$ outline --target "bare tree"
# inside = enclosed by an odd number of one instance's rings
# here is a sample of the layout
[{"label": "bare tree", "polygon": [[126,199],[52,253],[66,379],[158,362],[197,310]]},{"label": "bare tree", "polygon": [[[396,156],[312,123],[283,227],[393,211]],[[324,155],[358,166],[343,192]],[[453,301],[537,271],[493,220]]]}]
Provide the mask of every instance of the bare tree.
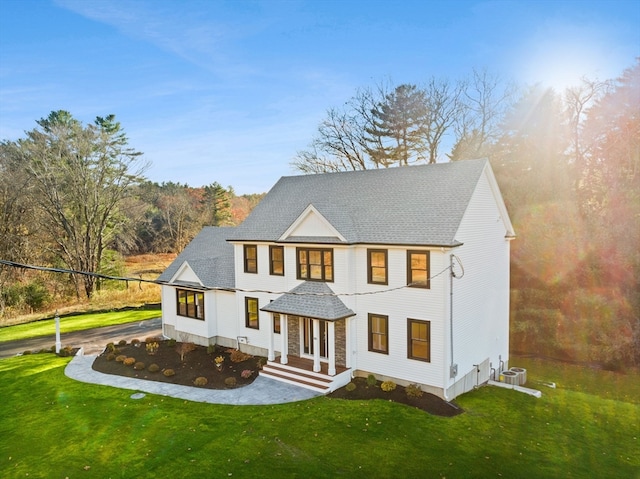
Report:
[{"label": "bare tree", "polygon": [[448,80],[438,80],[432,77],[424,88],[426,100],[426,105],[428,113],[424,130],[424,139],[427,149],[429,165],[437,162],[439,154],[439,149],[444,137],[452,128],[456,121],[460,118],[464,111],[464,105],[461,99],[462,87],[462,83],[453,83]]},{"label": "bare tree", "polygon": [[368,89],[359,89],[354,97],[349,100],[342,108],[330,108],[327,112],[327,117],[319,124],[317,135],[306,150],[299,151],[292,163],[293,167],[305,173],[317,173],[366,169],[370,167],[380,166],[373,161],[368,152],[371,147],[382,147],[382,143],[373,144],[371,139],[367,139],[365,130],[373,125],[373,118],[372,111],[378,102],[386,93],[386,86],[381,83],[376,90]]},{"label": "bare tree", "polygon": [[[130,193],[130,187],[139,181],[146,165],[139,162],[140,153],[128,147],[128,140],[114,116],[97,117],[94,123],[85,127],[68,112],[61,110],[52,112],[48,117],[37,121],[39,127],[27,133],[27,137],[10,144],[16,149],[32,186],[32,200],[43,215],[43,221],[51,242],[55,246],[52,252],[62,264],[70,269],[92,273],[99,272],[103,251],[121,230],[126,218],[119,209],[123,201]],[[95,277],[90,275],[73,275],[76,292],[79,297],[81,284],[87,297],[91,297],[97,285]]]},{"label": "bare tree", "polygon": [[607,81],[603,82],[582,77],[580,85],[567,88],[564,93],[564,103],[571,136],[571,147],[573,155],[573,161],[581,168],[585,167],[585,157],[586,151],[589,147],[583,140],[582,129],[585,120],[586,114],[590,106],[597,102],[611,87],[611,82]]},{"label": "bare tree", "polygon": [[500,125],[509,107],[513,104],[516,87],[512,84],[504,84],[499,77],[490,74],[485,70],[474,70],[470,80],[461,83],[462,92],[461,101],[463,105],[455,122],[454,127],[457,140],[452,152],[448,155],[451,160],[471,159],[487,156],[487,147],[498,139],[500,135]]}]

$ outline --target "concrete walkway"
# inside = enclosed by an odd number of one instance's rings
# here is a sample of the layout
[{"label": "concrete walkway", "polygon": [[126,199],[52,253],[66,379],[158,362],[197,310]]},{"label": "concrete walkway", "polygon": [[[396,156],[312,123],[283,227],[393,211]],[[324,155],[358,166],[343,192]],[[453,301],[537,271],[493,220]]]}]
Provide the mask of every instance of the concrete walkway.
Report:
[{"label": "concrete walkway", "polygon": [[316,392],[261,376],[257,377],[251,384],[239,388],[227,390],[213,390],[124,377],[120,376],[101,373],[91,369],[96,356],[90,355],[80,355],[73,358],[65,369],[65,376],[83,382],[108,386],[140,392],[172,397],[191,401],[218,404],[243,405],[264,405],[294,402],[310,399],[320,395]]}]

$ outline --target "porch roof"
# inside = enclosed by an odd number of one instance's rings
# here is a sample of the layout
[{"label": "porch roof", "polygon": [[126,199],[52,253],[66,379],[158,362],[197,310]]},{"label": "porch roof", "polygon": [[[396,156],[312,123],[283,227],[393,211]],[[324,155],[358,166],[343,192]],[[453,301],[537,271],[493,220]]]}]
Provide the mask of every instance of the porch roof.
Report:
[{"label": "porch roof", "polygon": [[334,321],[353,316],[356,314],[340,300],[326,283],[306,281],[281,296],[267,305],[261,308],[262,311],[306,317],[330,321]]}]

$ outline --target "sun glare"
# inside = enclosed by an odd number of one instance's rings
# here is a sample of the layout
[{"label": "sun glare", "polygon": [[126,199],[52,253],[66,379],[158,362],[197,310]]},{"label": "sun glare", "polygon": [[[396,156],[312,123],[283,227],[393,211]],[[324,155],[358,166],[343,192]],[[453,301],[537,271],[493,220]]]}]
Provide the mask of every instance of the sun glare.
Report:
[{"label": "sun glare", "polygon": [[520,61],[520,68],[519,75],[523,82],[530,85],[540,83],[545,86],[554,88],[557,92],[561,92],[568,87],[578,85],[583,77],[591,79],[601,79],[609,75],[619,73],[611,51],[607,51],[607,42],[602,33],[572,26],[553,25],[539,31],[524,47]]}]

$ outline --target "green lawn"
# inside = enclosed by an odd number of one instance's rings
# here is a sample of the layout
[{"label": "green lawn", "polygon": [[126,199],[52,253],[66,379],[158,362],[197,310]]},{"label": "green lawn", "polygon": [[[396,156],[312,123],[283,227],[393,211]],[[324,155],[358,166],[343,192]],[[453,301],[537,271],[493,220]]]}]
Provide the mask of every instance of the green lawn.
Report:
[{"label": "green lawn", "polygon": [[[61,331],[66,333],[76,331],[140,321],[160,317],[161,313],[160,308],[154,309],[133,309],[107,312],[93,313],[85,313],[60,318]],[[49,319],[35,322],[0,328],[0,342],[24,339],[43,336],[53,336],[55,333],[55,319]]]},{"label": "green lawn", "polygon": [[565,387],[574,375],[585,373],[572,367],[554,368],[541,365],[539,375],[533,362],[518,361],[527,371],[532,385],[538,380],[557,382],[557,389],[542,388],[542,399],[503,389],[486,387],[460,397],[458,402],[467,412],[454,418],[435,417],[408,407],[384,401],[351,401],[323,398],[292,404],[269,406],[236,406],[203,404],[150,395],[138,400],[130,399],[132,392],[80,383],[64,377],[63,369],[69,360],[45,353],[2,360],[0,366],[2,413],[0,424],[0,469],[3,478],[46,477],[118,478],[195,477],[218,478],[490,478],[640,478],[640,407],[637,400],[625,400],[623,391],[609,397],[608,391],[628,382],[640,382],[639,373],[628,373],[620,383],[594,370],[590,382],[602,386],[592,391]]}]

